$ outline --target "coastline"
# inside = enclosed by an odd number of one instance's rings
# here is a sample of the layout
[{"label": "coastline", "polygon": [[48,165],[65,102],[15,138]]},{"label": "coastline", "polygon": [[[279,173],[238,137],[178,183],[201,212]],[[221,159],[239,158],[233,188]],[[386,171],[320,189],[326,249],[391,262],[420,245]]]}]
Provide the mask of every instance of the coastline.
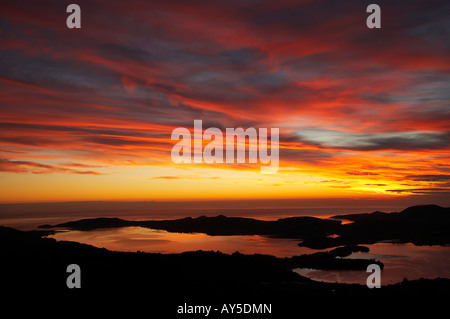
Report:
[{"label": "coastline", "polygon": [[119,293],[150,286],[155,291],[154,298],[161,298],[165,294],[170,295],[171,300],[181,300],[188,295],[192,298],[227,298],[231,295],[260,300],[288,300],[293,297],[306,296],[319,296],[362,295],[377,296],[407,294],[449,294],[450,279],[439,278],[407,281],[397,284],[384,286],[379,289],[369,289],[365,286],[356,284],[337,284],[316,282],[291,271],[292,264],[282,262],[273,256],[233,254],[229,255],[218,252],[197,251],[178,254],[153,254],[140,252],[130,253],[112,251],[74,242],[63,242],[41,237],[42,233],[21,231],[2,227],[0,231],[1,241],[7,244],[2,252],[2,269],[8,274],[3,286],[11,290],[24,289],[24,291],[67,291],[66,282],[66,266],[77,261],[83,272],[83,291],[89,292],[112,291]]}]

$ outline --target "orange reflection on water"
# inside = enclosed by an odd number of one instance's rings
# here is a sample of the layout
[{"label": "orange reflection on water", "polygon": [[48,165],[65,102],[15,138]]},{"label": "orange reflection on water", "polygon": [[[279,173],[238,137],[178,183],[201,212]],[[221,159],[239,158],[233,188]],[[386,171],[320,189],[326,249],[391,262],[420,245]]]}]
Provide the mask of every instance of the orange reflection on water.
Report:
[{"label": "orange reflection on water", "polygon": [[[89,231],[63,231],[49,237],[59,240],[75,241],[117,251],[138,251],[161,253],[177,253],[200,250],[209,251],[219,251],[228,254],[238,251],[244,254],[268,254],[280,257],[287,257],[304,254],[309,254],[319,251],[296,245],[298,240],[266,237],[257,235],[237,236],[211,236],[201,233],[177,233],[138,227],[126,227]],[[363,246],[370,247],[370,253],[356,253],[346,258],[371,258],[382,261],[385,266],[382,272],[382,285],[399,282],[404,278],[411,279],[441,277],[450,278],[450,246],[417,246],[410,244],[377,243]],[[355,283],[365,284],[368,275],[365,271],[297,269],[293,270],[314,280],[330,282]]]},{"label": "orange reflection on water", "polygon": [[312,253],[316,251],[305,247],[300,247],[297,245],[298,241],[291,239],[273,238],[256,235],[236,236],[211,236],[201,233],[175,233],[159,230],[137,227],[125,227],[90,231],[67,231],[56,233],[55,235],[49,236],[58,240],[75,241],[88,244],[99,247],[117,251],[138,251],[164,253],[180,253],[180,252],[201,250],[210,251],[220,251],[224,253],[230,254],[236,251],[245,254],[268,254],[280,257],[299,255]]},{"label": "orange reflection on water", "polygon": [[[384,267],[381,273],[381,285],[393,284],[401,281],[405,278],[409,280],[413,280],[421,278],[428,278],[432,279],[437,277],[450,278],[450,247],[437,245],[431,246],[416,246],[410,243],[405,244],[377,243],[376,244],[364,245],[370,248],[370,253],[354,253],[349,258],[367,258],[383,261]],[[352,283],[365,284],[368,274],[364,270],[360,271],[344,270],[319,270],[298,268],[293,271],[317,281],[347,283]]]}]

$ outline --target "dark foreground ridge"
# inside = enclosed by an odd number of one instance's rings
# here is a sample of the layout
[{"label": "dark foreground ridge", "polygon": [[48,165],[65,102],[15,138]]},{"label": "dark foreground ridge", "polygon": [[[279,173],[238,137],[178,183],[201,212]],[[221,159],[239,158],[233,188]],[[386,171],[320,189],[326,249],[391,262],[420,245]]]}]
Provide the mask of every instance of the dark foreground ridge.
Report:
[{"label": "dark foreground ridge", "polygon": [[[105,228],[136,226],[166,230],[172,232],[181,232],[188,233],[197,232],[212,235],[260,235],[299,239],[302,246],[319,249],[348,245],[371,244],[380,241],[391,241],[405,243],[409,242],[418,245],[439,245],[450,244],[450,209],[434,205],[423,205],[410,207],[400,212],[388,213],[376,212],[369,214],[362,214],[340,215],[332,217],[334,219],[323,219],[312,217],[294,217],[281,219],[274,221],[264,221],[251,218],[225,217],[226,216],[189,218],[170,220],[130,221],[117,218],[103,218],[85,219],[54,225],[43,225],[39,227],[46,229],[59,227],[77,230],[91,230]],[[342,224],[339,219],[345,219],[354,222],[349,224]]]},{"label": "dark foreground ridge", "polygon": [[[229,255],[218,252],[199,251],[176,254],[159,254],[136,252],[115,252],[79,243],[61,241],[40,237],[47,232],[25,232],[5,227],[0,227],[1,259],[1,270],[3,275],[2,288],[9,291],[66,292],[75,293],[75,291],[127,294],[144,291],[149,301],[170,300],[177,303],[200,299],[205,303],[208,299],[226,301],[231,297],[242,298],[247,302],[254,300],[258,302],[293,302],[302,296],[372,295],[431,294],[447,294],[450,290],[450,280],[444,279],[405,281],[399,284],[384,286],[379,289],[370,289],[362,285],[323,283],[316,282],[292,272],[291,268],[312,266],[320,268],[320,262],[328,268],[351,267],[361,269],[367,267],[367,261],[360,260],[352,265],[350,259],[341,264],[337,255],[345,252],[335,250],[290,258],[278,258],[266,255],[245,255],[237,253]],[[71,289],[66,286],[67,275],[66,270],[68,264],[78,264],[82,270],[82,289]],[[364,249],[359,247],[348,247],[352,251]]]}]

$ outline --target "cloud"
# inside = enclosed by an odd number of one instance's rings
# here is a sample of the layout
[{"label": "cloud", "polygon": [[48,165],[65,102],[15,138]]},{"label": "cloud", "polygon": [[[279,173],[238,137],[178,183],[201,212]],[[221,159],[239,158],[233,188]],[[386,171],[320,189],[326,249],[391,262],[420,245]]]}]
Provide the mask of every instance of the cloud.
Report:
[{"label": "cloud", "polygon": [[[64,2],[27,0],[2,2],[0,69],[0,106],[0,170],[4,172],[44,174],[53,173],[97,175],[102,167],[118,165],[172,165],[170,151],[173,145],[169,135],[175,127],[192,128],[193,119],[202,119],[205,127],[280,127],[280,172],[307,172],[323,180],[372,179],[375,187],[403,179],[423,190],[430,186],[445,188],[450,137],[449,89],[450,71],[448,32],[450,3],[410,0],[406,9],[403,3],[383,2],[383,28],[375,33],[365,27],[365,4],[350,1],[201,1],[191,4],[183,0],[163,1],[79,1],[83,11],[83,28],[81,32],[68,32],[63,19],[54,19],[66,11]],[[229,165],[226,169],[257,170],[253,165]],[[156,176],[160,180],[178,180],[173,176]]]},{"label": "cloud", "polygon": [[[17,173],[28,173],[39,174],[62,173],[70,174],[91,175],[106,175],[97,171],[87,170],[79,170],[71,169],[61,165],[48,165],[33,161],[17,161],[0,158],[0,172]],[[77,164],[81,167],[84,167],[83,164]],[[68,166],[74,166],[73,164]]]},{"label": "cloud", "polygon": [[106,167],[103,165],[96,165],[80,163],[70,162],[64,162],[59,164],[62,166],[69,167],[87,168],[99,168]]},{"label": "cloud", "polygon": [[401,150],[421,150],[444,149],[450,146],[450,132],[422,132],[418,131],[398,132],[366,133],[357,133],[317,129],[310,129],[298,132],[299,140],[303,142],[328,148],[345,149],[359,151]]},{"label": "cloud", "polygon": [[443,182],[450,181],[450,175],[444,174],[432,174],[428,175],[408,175],[404,177],[404,179],[417,181],[436,182]]},{"label": "cloud", "polygon": [[366,176],[371,175],[379,175],[378,173],[370,172],[354,171],[349,171],[351,172],[346,172],[347,175]]},{"label": "cloud", "polygon": [[400,193],[404,193],[423,194],[441,194],[450,193],[450,188],[414,188],[410,189],[395,189],[387,190],[387,192]]},{"label": "cloud", "polygon": [[369,183],[364,185],[371,186],[377,186],[379,187],[388,186],[388,184],[378,183]]}]

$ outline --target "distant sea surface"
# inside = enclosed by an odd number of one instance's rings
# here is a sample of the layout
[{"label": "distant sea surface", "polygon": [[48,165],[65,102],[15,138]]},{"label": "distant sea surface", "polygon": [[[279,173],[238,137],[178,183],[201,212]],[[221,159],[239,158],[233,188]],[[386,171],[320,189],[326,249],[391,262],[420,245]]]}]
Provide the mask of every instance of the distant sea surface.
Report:
[{"label": "distant sea surface", "polygon": [[399,211],[407,207],[398,204],[394,205],[382,205],[375,201],[368,204],[366,201],[353,203],[347,206],[348,201],[326,202],[318,200],[303,201],[285,200],[249,200],[245,201],[160,202],[150,201],[120,202],[109,201],[87,202],[71,202],[8,204],[0,204],[0,225],[11,227],[22,230],[31,230],[42,224],[54,224],[86,218],[109,217],[116,217],[129,220],[155,220],[174,219],[188,217],[211,216],[224,215],[228,217],[246,217],[267,220],[275,220],[295,216],[311,216],[323,218],[341,214],[368,213],[378,210],[386,212]]}]

